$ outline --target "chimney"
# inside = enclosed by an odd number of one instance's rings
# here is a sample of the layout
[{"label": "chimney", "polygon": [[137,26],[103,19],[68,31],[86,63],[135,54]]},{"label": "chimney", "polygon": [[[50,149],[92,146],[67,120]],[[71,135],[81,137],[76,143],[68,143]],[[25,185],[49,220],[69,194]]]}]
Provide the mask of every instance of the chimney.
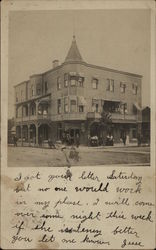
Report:
[{"label": "chimney", "polygon": [[58,61],[57,59],[53,61],[53,69],[57,67],[58,65],[59,67],[59,59]]}]

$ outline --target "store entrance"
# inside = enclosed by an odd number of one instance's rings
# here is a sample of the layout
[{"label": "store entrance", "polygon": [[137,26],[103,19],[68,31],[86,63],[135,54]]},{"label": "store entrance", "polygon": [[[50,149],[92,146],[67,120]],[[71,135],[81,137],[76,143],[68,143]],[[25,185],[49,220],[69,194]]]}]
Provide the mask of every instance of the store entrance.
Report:
[{"label": "store entrance", "polygon": [[69,129],[69,134],[71,139],[71,143],[74,144],[75,143],[76,135],[78,134],[80,138],[80,129]]}]

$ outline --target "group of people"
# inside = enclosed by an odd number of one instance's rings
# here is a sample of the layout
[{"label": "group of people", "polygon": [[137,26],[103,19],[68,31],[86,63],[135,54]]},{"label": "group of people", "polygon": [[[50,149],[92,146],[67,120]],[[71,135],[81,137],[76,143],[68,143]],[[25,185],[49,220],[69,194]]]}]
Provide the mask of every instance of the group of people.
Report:
[{"label": "group of people", "polygon": [[[70,137],[72,136],[68,133],[63,133],[62,136],[61,140],[62,144],[64,144],[68,146],[70,146],[74,145],[78,148],[80,144],[80,135],[78,133],[74,136],[76,137]],[[97,136],[94,136],[94,138],[88,136],[88,146],[91,145],[92,145],[91,140],[93,140],[94,142],[93,144],[96,144],[95,141],[96,137],[97,137],[97,141],[97,145],[101,145],[103,144],[103,140],[101,138],[101,142],[100,140]],[[114,139],[112,134],[108,134],[106,138],[106,145],[109,146],[113,146],[114,144]],[[129,144],[129,136],[125,134],[123,134],[121,138],[124,145],[124,146],[128,144]],[[142,140],[142,136],[139,132],[137,136],[138,146],[141,146]],[[53,139],[48,139],[48,144],[50,148],[56,148],[55,145],[55,143],[51,140]],[[18,147],[17,146],[18,139],[15,134],[13,137],[13,141],[14,147]],[[43,146],[43,140],[42,136],[39,136],[39,141],[38,139],[39,147],[41,147]]]},{"label": "group of people", "polygon": [[78,133],[74,136],[76,137],[70,137],[72,136],[68,133],[63,133],[62,136],[62,143],[68,145],[68,146],[75,145],[77,146],[75,147],[79,147],[80,143],[80,135]]},{"label": "group of people", "polygon": [[[122,139],[124,146],[125,146],[129,144],[129,136],[125,134],[122,135]],[[142,142],[142,135],[143,134],[139,133],[138,132],[137,139],[138,146],[141,146]]]}]

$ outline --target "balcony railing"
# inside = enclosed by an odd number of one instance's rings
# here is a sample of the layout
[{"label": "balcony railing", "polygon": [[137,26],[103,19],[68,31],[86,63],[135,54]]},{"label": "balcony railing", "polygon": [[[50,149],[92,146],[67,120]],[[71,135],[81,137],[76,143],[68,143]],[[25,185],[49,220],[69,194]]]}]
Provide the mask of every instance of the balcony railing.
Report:
[{"label": "balcony railing", "polygon": [[50,114],[38,114],[37,117],[37,119],[50,119]]},{"label": "balcony railing", "polygon": [[[40,114],[28,116],[21,118],[23,117],[16,118],[16,122],[28,121],[37,120],[41,120],[50,119],[53,121],[74,120],[86,120],[87,118],[90,119],[100,119],[102,114],[94,112],[90,112],[86,113],[84,112],[82,113],[74,113],[58,114],[54,115],[46,114]],[[138,121],[138,119],[137,115],[129,114],[112,113],[111,116],[113,122],[118,121],[116,120],[125,121]]]},{"label": "balcony railing", "polygon": [[48,114],[36,114],[38,115],[33,115],[21,117],[16,118],[16,122],[21,122],[24,121],[22,122],[26,121],[39,120],[50,119],[50,115]]},{"label": "balcony railing", "polygon": [[87,118],[90,119],[100,119],[101,118],[101,114],[96,112],[88,112],[87,114]]},{"label": "balcony railing", "polygon": [[61,121],[65,120],[63,121],[68,120],[86,120],[86,114],[85,112],[83,113],[72,113],[60,114],[52,115],[51,117],[53,121]]},{"label": "balcony railing", "polygon": [[112,113],[111,116],[112,120],[135,120],[133,121],[137,120],[137,116],[132,114],[126,114],[116,113]]},{"label": "balcony railing", "polygon": [[[117,120],[128,120],[126,121],[130,120],[134,120],[133,121],[137,120],[137,116],[132,114],[127,114],[115,113],[111,113],[111,115],[112,121]],[[90,119],[99,119],[101,118],[101,114],[100,113],[92,112],[88,112],[87,114],[87,118]]]}]

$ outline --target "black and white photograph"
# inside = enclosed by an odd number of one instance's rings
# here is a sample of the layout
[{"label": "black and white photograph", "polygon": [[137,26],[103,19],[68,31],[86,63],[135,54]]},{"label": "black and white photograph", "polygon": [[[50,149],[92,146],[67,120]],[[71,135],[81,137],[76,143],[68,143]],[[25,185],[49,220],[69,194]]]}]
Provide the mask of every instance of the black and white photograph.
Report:
[{"label": "black and white photograph", "polygon": [[91,165],[120,164],[143,165],[150,165],[150,10],[128,10],[69,10],[33,11],[16,11],[10,12],[9,19],[9,89],[8,150],[8,166],[38,166]]},{"label": "black and white photograph", "polygon": [[155,231],[155,137],[155,28],[155,0],[150,0],[110,0],[2,0],[2,14],[1,80],[1,213],[1,238],[0,249],[32,249],[36,250],[51,249],[102,249],[120,249],[124,250],[133,249],[155,249],[156,244]]}]

